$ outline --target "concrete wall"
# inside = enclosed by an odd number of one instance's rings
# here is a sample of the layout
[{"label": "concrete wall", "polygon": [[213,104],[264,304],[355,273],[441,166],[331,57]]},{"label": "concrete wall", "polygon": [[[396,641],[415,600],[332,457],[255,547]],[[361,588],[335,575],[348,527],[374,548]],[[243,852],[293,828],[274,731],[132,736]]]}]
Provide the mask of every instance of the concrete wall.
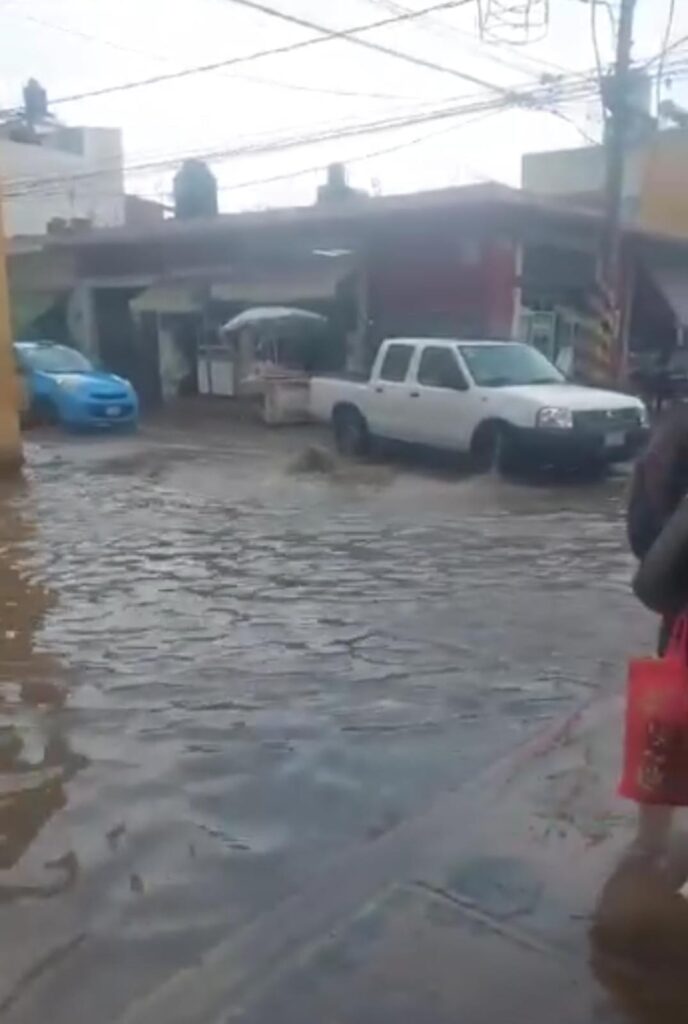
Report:
[{"label": "concrete wall", "polygon": [[[117,129],[101,128],[67,129],[40,145],[16,142],[7,138],[0,138],[0,179],[5,195],[5,221],[8,236],[43,234],[52,218],[88,218],[96,227],[121,226],[125,219],[124,185],[121,132]],[[25,194],[30,182],[30,194]]]},{"label": "concrete wall", "polygon": [[[600,145],[581,148],[528,154],[522,158],[522,185],[525,190],[550,198],[565,197],[580,204],[598,205],[604,195],[606,171],[604,150]],[[636,149],[630,153],[625,171],[623,197],[626,214],[632,220],[636,214],[642,187],[646,155],[646,149]]]}]

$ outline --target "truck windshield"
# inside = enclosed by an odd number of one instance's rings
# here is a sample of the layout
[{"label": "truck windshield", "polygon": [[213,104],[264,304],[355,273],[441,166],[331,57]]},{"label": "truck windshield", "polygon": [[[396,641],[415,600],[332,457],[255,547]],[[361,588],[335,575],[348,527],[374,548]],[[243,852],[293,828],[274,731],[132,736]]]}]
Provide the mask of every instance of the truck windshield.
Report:
[{"label": "truck windshield", "polygon": [[499,387],[562,383],[565,379],[549,360],[536,349],[528,345],[512,342],[490,344],[460,344],[459,350],[476,384],[483,387]]}]

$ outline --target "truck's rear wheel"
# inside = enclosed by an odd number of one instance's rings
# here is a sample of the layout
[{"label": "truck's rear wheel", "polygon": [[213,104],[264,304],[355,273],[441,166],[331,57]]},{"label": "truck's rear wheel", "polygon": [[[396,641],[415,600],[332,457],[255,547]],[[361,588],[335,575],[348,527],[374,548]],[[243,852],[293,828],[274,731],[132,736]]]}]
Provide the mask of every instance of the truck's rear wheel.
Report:
[{"label": "truck's rear wheel", "polygon": [[344,406],[335,410],[333,416],[333,425],[336,445],[339,452],[348,457],[356,457],[365,455],[368,451],[370,446],[370,437],[365,419],[354,406]]}]

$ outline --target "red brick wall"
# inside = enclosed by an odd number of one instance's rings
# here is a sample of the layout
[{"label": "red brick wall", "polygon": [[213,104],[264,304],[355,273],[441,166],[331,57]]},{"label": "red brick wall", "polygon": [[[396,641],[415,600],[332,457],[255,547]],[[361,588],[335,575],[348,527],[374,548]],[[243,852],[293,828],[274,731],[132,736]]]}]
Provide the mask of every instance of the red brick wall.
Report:
[{"label": "red brick wall", "polygon": [[514,290],[516,283],[516,249],[507,242],[472,243],[458,241],[432,246],[425,238],[423,246],[414,251],[406,247],[377,253],[370,266],[370,313],[380,333],[455,333],[507,337],[511,334],[514,312]]}]

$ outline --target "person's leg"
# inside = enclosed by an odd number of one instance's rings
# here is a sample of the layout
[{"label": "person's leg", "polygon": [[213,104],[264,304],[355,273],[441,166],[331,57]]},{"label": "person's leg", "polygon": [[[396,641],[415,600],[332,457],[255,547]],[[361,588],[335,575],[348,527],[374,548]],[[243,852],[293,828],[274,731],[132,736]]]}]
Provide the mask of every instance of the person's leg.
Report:
[{"label": "person's leg", "polygon": [[660,857],[668,852],[669,842],[673,821],[673,808],[659,805],[640,805],[638,811],[638,821],[636,838],[634,846],[640,853]]}]

